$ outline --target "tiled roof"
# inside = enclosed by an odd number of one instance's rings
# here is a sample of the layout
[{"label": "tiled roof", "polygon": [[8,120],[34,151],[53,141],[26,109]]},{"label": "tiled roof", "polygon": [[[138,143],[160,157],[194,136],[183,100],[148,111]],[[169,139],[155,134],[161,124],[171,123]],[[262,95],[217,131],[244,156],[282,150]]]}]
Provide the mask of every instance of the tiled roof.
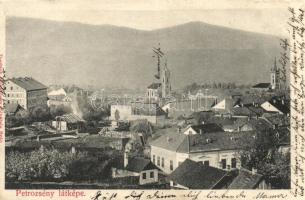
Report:
[{"label": "tiled roof", "polygon": [[227,172],[223,170],[216,168],[208,166],[203,165],[202,162],[197,162],[187,159],[169,175],[168,179],[174,181],[174,182],[186,187],[190,189],[212,189],[214,185],[220,181],[226,174]]},{"label": "tiled roof", "polygon": [[148,159],[136,157],[132,158],[131,157],[128,161],[128,163],[125,169],[129,171],[136,172],[140,172],[146,170],[155,169],[159,169]]},{"label": "tiled roof", "polygon": [[218,132],[192,135],[188,135],[174,131],[171,128],[171,131],[161,136],[155,140],[149,143],[153,146],[177,152],[184,153],[202,151],[226,150],[232,150],[236,149],[236,150],[240,148],[240,143],[239,139],[244,135],[249,134],[249,140],[251,140],[251,136],[255,134],[254,132],[234,132],[230,133],[226,132]]},{"label": "tiled roof", "polygon": [[254,84],[253,88],[270,88],[270,83],[259,83],[255,85]]},{"label": "tiled roof", "polygon": [[28,91],[34,90],[47,89],[47,87],[41,83],[32,78],[28,77],[23,78],[19,77],[21,78],[16,78],[8,79],[19,86],[24,89]]},{"label": "tiled roof", "polygon": [[161,87],[161,83],[153,83],[146,88],[151,89],[159,89],[157,88]]},{"label": "tiled roof", "polygon": [[228,187],[228,189],[252,189],[256,188],[259,183],[260,183],[263,178],[263,176],[259,174],[251,174],[253,173],[245,169],[240,169],[239,172],[238,176],[236,177]]},{"label": "tiled roof", "polygon": [[84,120],[78,116],[74,114],[70,113],[71,114],[66,114],[61,116],[57,116],[56,119],[60,119],[62,121],[66,121],[68,123],[73,123],[84,122]]}]

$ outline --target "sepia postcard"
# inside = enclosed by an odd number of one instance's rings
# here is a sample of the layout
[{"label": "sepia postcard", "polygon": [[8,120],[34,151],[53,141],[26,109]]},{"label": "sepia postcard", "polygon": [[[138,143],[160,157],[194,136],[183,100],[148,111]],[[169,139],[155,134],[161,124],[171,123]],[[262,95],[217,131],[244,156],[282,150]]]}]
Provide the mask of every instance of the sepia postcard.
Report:
[{"label": "sepia postcard", "polygon": [[301,1],[277,0],[222,0],[218,1],[172,0],[127,0],[123,1],[97,0],[2,0],[0,4],[0,152],[0,199],[41,200],[53,199],[122,200],[152,200],[251,199],[304,199],[305,171],[305,67],[304,63],[305,45],[305,3]]}]

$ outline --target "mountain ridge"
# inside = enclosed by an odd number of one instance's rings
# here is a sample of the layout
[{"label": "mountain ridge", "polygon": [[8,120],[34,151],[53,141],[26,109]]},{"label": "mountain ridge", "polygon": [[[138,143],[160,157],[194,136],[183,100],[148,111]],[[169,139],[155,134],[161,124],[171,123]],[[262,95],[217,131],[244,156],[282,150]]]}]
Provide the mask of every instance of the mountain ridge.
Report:
[{"label": "mountain ridge", "polygon": [[[152,56],[152,47],[161,43],[161,47],[167,55],[168,64],[173,76],[173,88],[180,88],[193,82],[201,83],[215,81],[243,83],[247,84],[263,81],[269,81],[269,71],[273,64],[274,57],[279,55],[280,49],[278,37],[270,35],[227,28],[196,21],[156,30],[142,30],[110,25],[89,25],[76,22],[61,22],[27,18],[18,18],[14,17],[7,19],[6,31],[7,63],[8,76],[32,76],[38,79],[45,77],[41,81],[47,84],[72,84],[84,85],[89,84],[103,87],[104,85],[125,86],[132,88],[145,87],[153,81],[153,75],[156,70],[156,61]],[[48,76],[43,75],[48,72]],[[226,68],[227,72],[223,73]]]}]

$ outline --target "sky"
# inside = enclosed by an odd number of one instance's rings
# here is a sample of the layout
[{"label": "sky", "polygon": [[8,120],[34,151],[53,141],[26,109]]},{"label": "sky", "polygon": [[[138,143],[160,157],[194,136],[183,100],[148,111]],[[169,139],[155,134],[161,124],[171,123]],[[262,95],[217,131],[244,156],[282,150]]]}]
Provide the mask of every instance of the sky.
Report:
[{"label": "sky", "polygon": [[126,0],[122,1],[112,0],[90,0],[88,1],[76,0],[4,0],[4,11],[6,16],[26,17],[62,21],[70,21],[91,24],[108,24],[128,27],[145,30],[152,30],[176,25],[186,23],[192,21],[199,21],[211,24],[223,26],[255,32],[281,36],[287,35],[286,31],[287,11],[287,4],[288,0],[249,0],[245,1],[235,0],[221,0],[216,2],[211,0],[192,1],[194,0],[153,0]]}]

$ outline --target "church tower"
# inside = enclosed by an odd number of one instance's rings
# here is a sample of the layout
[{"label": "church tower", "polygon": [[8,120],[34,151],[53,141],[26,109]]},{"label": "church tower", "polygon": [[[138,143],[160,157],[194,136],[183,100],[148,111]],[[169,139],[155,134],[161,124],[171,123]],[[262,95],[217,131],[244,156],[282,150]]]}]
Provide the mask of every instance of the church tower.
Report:
[{"label": "church tower", "polygon": [[167,61],[166,59],[163,69],[162,67],[161,76],[161,84],[162,98],[166,98],[170,96],[171,92],[170,76],[170,72],[167,66]]},{"label": "church tower", "polygon": [[280,72],[278,68],[277,69],[276,59],[275,57],[274,64],[273,68],[271,68],[271,73],[270,71],[271,79],[271,89],[275,90],[280,89],[280,76],[279,78]]}]

